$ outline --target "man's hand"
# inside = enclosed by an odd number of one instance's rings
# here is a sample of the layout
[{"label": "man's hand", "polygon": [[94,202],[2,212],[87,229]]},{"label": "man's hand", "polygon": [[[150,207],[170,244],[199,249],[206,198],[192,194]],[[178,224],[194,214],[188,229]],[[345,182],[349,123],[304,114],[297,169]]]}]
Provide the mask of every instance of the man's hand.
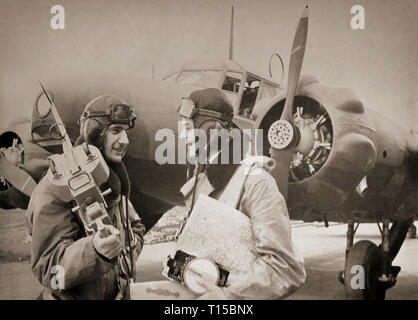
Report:
[{"label": "man's hand", "polygon": [[121,243],[119,237],[120,231],[111,225],[105,225],[104,229],[96,233],[93,237],[93,245],[96,251],[105,257],[110,260],[114,258],[118,255],[121,250]]},{"label": "man's hand", "polygon": [[200,285],[206,289],[206,292],[197,298],[196,300],[227,300],[227,298],[222,288],[213,284],[209,283],[208,282],[201,279],[196,279],[196,282]]},{"label": "man's hand", "polygon": [[141,220],[131,221],[131,227],[133,232],[140,237],[143,237],[145,233],[145,227],[141,222]]}]

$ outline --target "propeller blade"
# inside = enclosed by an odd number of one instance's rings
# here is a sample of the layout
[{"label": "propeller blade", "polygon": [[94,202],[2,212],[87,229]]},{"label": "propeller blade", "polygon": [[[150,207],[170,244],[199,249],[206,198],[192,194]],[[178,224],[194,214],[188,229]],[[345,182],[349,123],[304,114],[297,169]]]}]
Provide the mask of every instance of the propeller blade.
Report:
[{"label": "propeller blade", "polygon": [[[303,62],[307,38],[308,26],[308,6],[306,6],[299,21],[293,43],[289,65],[288,80],[288,84],[285,105],[280,120],[280,121],[284,120],[293,125],[293,110],[294,100]],[[288,190],[288,184],[290,165],[292,160],[295,147],[295,139],[289,144],[279,149],[272,146],[270,150],[271,156],[277,163],[277,168],[272,174],[276,180],[279,189],[286,201],[287,200]],[[282,145],[286,145],[286,140],[285,131],[277,132],[278,140],[284,141]],[[285,125],[276,127],[286,129]],[[293,135],[297,134],[296,133],[294,128]]]},{"label": "propeller blade", "polygon": [[36,186],[36,183],[32,177],[25,171],[13,165],[4,157],[0,157],[0,175],[5,177],[13,186],[26,195],[30,197],[33,191]]},{"label": "propeller blade", "polygon": [[296,92],[297,86],[299,79],[303,61],[307,39],[308,25],[308,6],[306,6],[299,21],[293,43],[289,66],[288,79],[288,83],[285,106],[282,114],[280,119],[286,120],[291,122],[293,117],[293,111],[294,97]]},{"label": "propeller blade", "polygon": [[278,169],[271,172],[277,183],[279,190],[285,199],[287,201],[288,187],[288,181],[289,177],[290,165],[292,158],[292,152],[287,152],[287,150],[279,150],[272,147],[270,150],[271,157],[277,162],[276,169]]}]

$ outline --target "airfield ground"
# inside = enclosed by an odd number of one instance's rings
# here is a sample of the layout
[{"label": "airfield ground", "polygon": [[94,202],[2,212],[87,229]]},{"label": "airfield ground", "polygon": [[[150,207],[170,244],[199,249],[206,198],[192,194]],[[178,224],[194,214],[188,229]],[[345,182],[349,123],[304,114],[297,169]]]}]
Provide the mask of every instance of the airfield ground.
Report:
[{"label": "airfield ground", "polygon": [[[344,262],[346,225],[333,225],[326,229],[322,225],[302,224],[294,222],[292,229],[293,239],[304,255],[308,274],[308,279],[306,285],[287,299],[319,299],[324,300],[345,299],[344,287],[337,280],[338,271],[343,269]],[[9,299],[35,299],[43,289],[33,276],[30,270],[30,245],[26,241],[26,226],[23,210],[0,210],[0,300]],[[147,243],[137,262],[137,281],[144,281],[161,279],[161,261],[173,250],[173,241],[155,243],[170,239],[174,222],[172,210],[158,226],[157,230],[164,234],[160,237],[155,233],[147,235]],[[407,238],[394,263],[402,267],[396,286],[387,292],[387,299],[418,299],[418,239],[411,239]],[[380,236],[376,225],[370,224],[360,225],[355,240],[366,239],[379,243]],[[164,225],[168,225],[169,232],[164,232]],[[182,209],[175,209],[173,213],[178,213]]]}]

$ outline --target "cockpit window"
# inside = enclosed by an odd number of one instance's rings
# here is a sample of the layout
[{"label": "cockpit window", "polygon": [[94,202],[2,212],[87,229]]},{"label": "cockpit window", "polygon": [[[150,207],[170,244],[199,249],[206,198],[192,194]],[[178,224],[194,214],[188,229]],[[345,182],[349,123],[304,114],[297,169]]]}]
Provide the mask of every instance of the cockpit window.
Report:
[{"label": "cockpit window", "polygon": [[176,82],[186,85],[192,85],[201,87],[205,88],[214,87],[218,87],[220,79],[222,75],[222,71],[182,71],[182,72]]},{"label": "cockpit window", "polygon": [[263,85],[261,86],[259,95],[258,100],[260,100],[264,98],[270,98],[278,94],[279,93],[279,89],[278,87],[271,84],[263,81]]},{"label": "cockpit window", "polygon": [[250,118],[252,111],[257,99],[257,96],[260,86],[261,79],[257,78],[250,74],[247,77],[243,93],[239,110],[239,114],[244,116]]},{"label": "cockpit window", "polygon": [[250,118],[254,107],[256,103],[262,99],[266,98],[270,98],[278,94],[279,87],[268,82],[263,79],[256,76],[252,74],[247,74],[247,76],[239,110],[239,114],[248,118]]},{"label": "cockpit window", "polygon": [[242,80],[242,74],[234,72],[227,72],[222,87],[222,89],[233,93],[238,94],[239,91],[241,86]]}]

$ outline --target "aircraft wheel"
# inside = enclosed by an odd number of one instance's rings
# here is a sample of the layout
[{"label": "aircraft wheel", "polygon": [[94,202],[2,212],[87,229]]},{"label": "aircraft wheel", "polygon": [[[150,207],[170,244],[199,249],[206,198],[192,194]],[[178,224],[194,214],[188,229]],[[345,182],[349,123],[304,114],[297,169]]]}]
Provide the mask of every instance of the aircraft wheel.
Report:
[{"label": "aircraft wheel", "polygon": [[350,250],[346,259],[346,265],[344,273],[344,283],[347,299],[352,300],[384,300],[385,296],[386,290],[378,280],[380,264],[382,257],[380,249],[372,241],[363,240],[356,243]]},{"label": "aircraft wheel", "polygon": [[415,239],[416,237],[416,227],[413,223],[409,229],[408,233],[408,237],[411,239]]}]

